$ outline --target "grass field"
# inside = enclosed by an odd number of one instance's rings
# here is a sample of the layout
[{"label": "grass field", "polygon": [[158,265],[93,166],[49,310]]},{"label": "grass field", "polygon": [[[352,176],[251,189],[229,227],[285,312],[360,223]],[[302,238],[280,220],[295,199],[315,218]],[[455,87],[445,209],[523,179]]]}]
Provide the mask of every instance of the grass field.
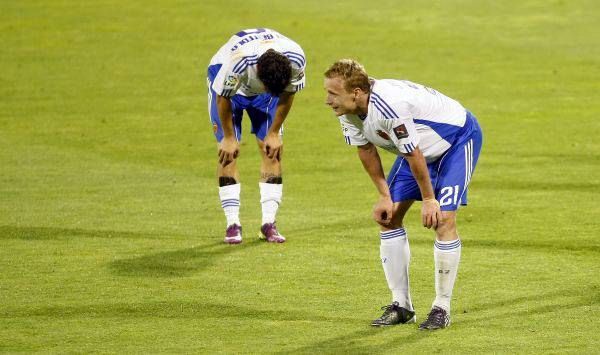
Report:
[{"label": "grass field", "polygon": [[[600,345],[600,221],[600,97],[600,26],[598,1],[423,1],[410,4],[391,1],[273,1],[26,1],[0,1],[0,351],[4,352],[337,353],[565,353],[595,353]],[[463,243],[462,260],[453,300],[453,326],[437,333],[418,332],[415,325],[373,330],[368,324],[390,298],[380,264],[378,231],[369,216],[376,194],[353,149],[346,146],[333,113],[323,104],[322,73],[331,62],[344,56],[359,59],[374,77],[413,79],[458,99],[479,118],[486,139],[469,194],[470,206],[459,212],[459,228]],[[259,158],[247,122],[241,157],[243,245],[222,245],[224,222],[216,189],[216,147],[206,112],[205,69],[211,56],[231,34],[248,27],[272,27],[301,43],[308,57],[308,86],[298,97],[286,123],[285,192],[277,223],[289,242],[272,246],[256,239],[261,217],[258,193]],[[412,252],[411,286],[418,317],[423,320],[434,296],[433,282],[432,233],[419,226],[418,208],[413,209],[407,223]],[[388,169],[394,157],[382,153]]]}]

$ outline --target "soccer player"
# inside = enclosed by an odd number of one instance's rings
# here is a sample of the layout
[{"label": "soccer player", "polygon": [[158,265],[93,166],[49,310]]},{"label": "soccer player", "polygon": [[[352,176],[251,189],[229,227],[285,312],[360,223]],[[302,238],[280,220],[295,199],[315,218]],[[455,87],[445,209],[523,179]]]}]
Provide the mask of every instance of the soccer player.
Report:
[{"label": "soccer player", "polygon": [[[431,88],[405,80],[377,80],[369,78],[363,66],[354,60],[343,59],[334,63],[325,73],[326,102],[339,118],[346,143],[358,147],[358,155],[365,169],[379,192],[379,198],[373,209],[373,217],[380,226],[380,254],[385,276],[392,295],[392,304],[383,307],[384,314],[372,322],[373,327],[417,322],[409,290],[409,270],[410,253],[406,230],[403,223],[404,217],[415,200],[422,200],[421,213],[423,226],[434,229],[436,236],[433,249],[435,269],[435,285],[436,297],[426,320],[418,328],[422,330],[433,330],[447,327],[450,323],[450,302],[461,254],[461,245],[456,226],[456,213],[459,206],[467,204],[467,188],[478,159],[482,143],[482,132],[475,117],[458,102]],[[398,156],[386,180],[376,146],[393,153]]]},{"label": "soccer player", "polygon": [[244,109],[249,116],[252,128],[251,133],[255,134],[262,160],[259,186],[262,206],[262,223],[261,232],[267,242],[284,243],[286,239],[278,232],[275,221],[277,211],[282,199],[282,172],[281,163],[283,147],[282,139],[283,123],[291,108],[295,93],[303,89],[305,82],[305,71],[306,61],[302,48],[292,40],[271,29],[258,28],[243,30],[234,35],[218,51],[211,60],[208,69],[208,109],[218,146],[219,163],[218,167],[219,195],[227,222],[224,243],[237,244],[242,242],[242,229],[239,217],[240,197],[241,186],[236,162],[239,154],[239,143],[241,139],[241,124]]}]

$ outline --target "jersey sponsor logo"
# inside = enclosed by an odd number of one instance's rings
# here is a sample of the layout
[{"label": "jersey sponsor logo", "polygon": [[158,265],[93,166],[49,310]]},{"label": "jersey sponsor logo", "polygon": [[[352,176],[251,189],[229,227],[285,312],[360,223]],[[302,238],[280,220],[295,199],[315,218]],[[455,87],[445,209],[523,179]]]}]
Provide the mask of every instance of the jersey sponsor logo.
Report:
[{"label": "jersey sponsor logo", "polygon": [[394,133],[398,139],[400,139],[407,138],[409,135],[405,125],[403,124],[401,124],[393,128]]},{"label": "jersey sponsor logo", "polygon": [[388,134],[387,133],[380,130],[377,130],[376,133],[378,135],[381,137],[386,140],[390,140],[390,138]]},{"label": "jersey sponsor logo", "polygon": [[224,86],[230,88],[235,88],[238,83],[239,80],[237,76],[233,75],[228,75],[224,83]]}]

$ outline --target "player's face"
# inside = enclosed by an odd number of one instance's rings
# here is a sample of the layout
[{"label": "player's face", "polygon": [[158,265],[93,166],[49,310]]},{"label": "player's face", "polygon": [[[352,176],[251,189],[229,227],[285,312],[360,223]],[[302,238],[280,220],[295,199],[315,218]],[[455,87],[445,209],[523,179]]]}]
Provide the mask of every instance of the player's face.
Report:
[{"label": "player's face", "polygon": [[332,78],[325,78],[324,86],[326,91],[327,91],[326,104],[331,107],[337,116],[356,112],[357,106],[354,92],[347,92],[344,87],[344,80],[338,77]]}]

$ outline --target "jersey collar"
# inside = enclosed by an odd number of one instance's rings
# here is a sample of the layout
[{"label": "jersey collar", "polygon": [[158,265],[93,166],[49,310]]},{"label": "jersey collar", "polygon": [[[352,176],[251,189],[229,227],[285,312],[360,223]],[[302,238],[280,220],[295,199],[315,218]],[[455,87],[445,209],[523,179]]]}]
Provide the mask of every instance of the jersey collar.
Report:
[{"label": "jersey collar", "polygon": [[371,94],[373,91],[374,86],[376,81],[377,80],[369,76],[370,88],[370,92],[368,96],[367,103],[367,114],[363,115],[358,115],[359,118],[363,121],[367,118],[368,114],[368,107],[371,103]]}]

